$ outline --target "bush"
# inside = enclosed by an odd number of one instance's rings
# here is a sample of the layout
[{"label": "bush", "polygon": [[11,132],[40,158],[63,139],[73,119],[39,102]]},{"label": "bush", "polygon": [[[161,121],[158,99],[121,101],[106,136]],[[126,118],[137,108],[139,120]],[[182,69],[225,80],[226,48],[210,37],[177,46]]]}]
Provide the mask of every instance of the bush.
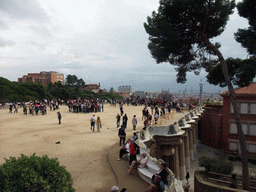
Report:
[{"label": "bush", "polygon": [[226,163],[217,158],[213,157],[201,156],[203,157],[199,158],[199,166],[205,167],[206,170],[209,171],[227,175],[232,173],[234,169],[234,164],[233,166],[232,162],[226,162]]},{"label": "bush", "polygon": [[9,160],[5,159],[6,162],[0,166],[0,191],[9,192],[27,191],[31,192],[46,191],[57,191],[70,192],[75,191],[73,187],[72,188],[73,180],[69,172],[65,168],[65,166],[60,166],[59,161],[55,158],[50,159],[46,154],[42,157],[37,157],[34,152],[32,156],[28,157],[22,154],[19,158],[12,157],[11,156]]}]

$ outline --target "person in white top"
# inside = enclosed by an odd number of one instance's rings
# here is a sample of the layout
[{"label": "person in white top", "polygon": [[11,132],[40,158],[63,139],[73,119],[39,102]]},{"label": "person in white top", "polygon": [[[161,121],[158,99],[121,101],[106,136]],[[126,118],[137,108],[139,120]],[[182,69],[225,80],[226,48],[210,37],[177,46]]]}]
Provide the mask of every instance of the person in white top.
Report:
[{"label": "person in white top", "polygon": [[133,130],[136,130],[137,120],[137,119],[135,114],[132,120]]},{"label": "person in white top", "polygon": [[132,162],[131,167],[130,165],[130,169],[129,169],[127,174],[129,175],[133,174],[133,170],[135,166],[140,167],[138,168],[142,168],[146,167],[148,160],[146,153],[142,153],[142,155],[140,159]]},{"label": "person in white top", "polygon": [[91,131],[92,129],[94,133],[95,126],[95,122],[96,120],[95,115],[93,115],[90,120],[91,124]]}]

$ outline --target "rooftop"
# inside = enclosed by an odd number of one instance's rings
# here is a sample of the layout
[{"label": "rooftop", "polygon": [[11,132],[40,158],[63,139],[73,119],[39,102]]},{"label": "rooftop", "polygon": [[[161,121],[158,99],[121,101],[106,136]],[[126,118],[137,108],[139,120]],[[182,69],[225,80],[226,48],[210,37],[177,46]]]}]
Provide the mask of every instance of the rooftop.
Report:
[{"label": "rooftop", "polygon": [[[251,83],[249,86],[246,87],[238,88],[234,90],[236,95],[241,96],[245,96],[254,95],[255,97],[256,93],[256,82]],[[225,91],[227,92],[221,92],[220,95],[223,96],[228,96],[230,95],[229,91]]]}]

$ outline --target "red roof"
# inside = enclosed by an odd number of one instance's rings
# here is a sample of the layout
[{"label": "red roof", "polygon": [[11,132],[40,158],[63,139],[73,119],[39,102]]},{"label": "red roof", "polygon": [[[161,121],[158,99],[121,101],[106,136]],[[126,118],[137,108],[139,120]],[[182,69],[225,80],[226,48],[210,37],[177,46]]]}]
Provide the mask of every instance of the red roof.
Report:
[{"label": "red roof", "polygon": [[[254,95],[255,97],[256,93],[256,82],[251,83],[249,86],[246,87],[238,88],[234,90],[236,95],[242,96],[243,95]],[[221,92],[220,95],[223,96],[227,96],[231,95],[229,93],[229,91],[225,91],[227,92]]]}]

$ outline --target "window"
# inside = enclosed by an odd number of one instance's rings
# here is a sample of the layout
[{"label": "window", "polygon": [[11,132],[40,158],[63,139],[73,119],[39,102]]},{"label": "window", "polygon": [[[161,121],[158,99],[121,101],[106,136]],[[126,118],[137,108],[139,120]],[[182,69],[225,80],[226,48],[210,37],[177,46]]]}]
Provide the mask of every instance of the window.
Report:
[{"label": "window", "polygon": [[250,124],[249,127],[249,135],[256,136],[256,124]]},{"label": "window", "polygon": [[56,77],[59,78],[59,76]]},{"label": "window", "polygon": [[256,114],[256,103],[251,103],[250,106],[250,114]]},{"label": "window", "polygon": [[230,141],[229,145],[229,149],[233,151],[239,150],[238,149],[238,143],[236,142]]},{"label": "window", "polygon": [[237,128],[235,123],[231,123],[230,126],[230,133],[233,134],[237,134]]},{"label": "window", "polygon": [[230,113],[234,113],[233,105],[231,104],[230,103],[231,106]]},{"label": "window", "polygon": [[242,126],[243,134],[246,135],[248,134],[248,124],[242,123]]},{"label": "window", "polygon": [[243,114],[248,114],[248,103],[241,103],[240,106],[240,113]]},{"label": "window", "polygon": [[256,144],[248,144],[248,152],[252,153],[256,153]]}]

